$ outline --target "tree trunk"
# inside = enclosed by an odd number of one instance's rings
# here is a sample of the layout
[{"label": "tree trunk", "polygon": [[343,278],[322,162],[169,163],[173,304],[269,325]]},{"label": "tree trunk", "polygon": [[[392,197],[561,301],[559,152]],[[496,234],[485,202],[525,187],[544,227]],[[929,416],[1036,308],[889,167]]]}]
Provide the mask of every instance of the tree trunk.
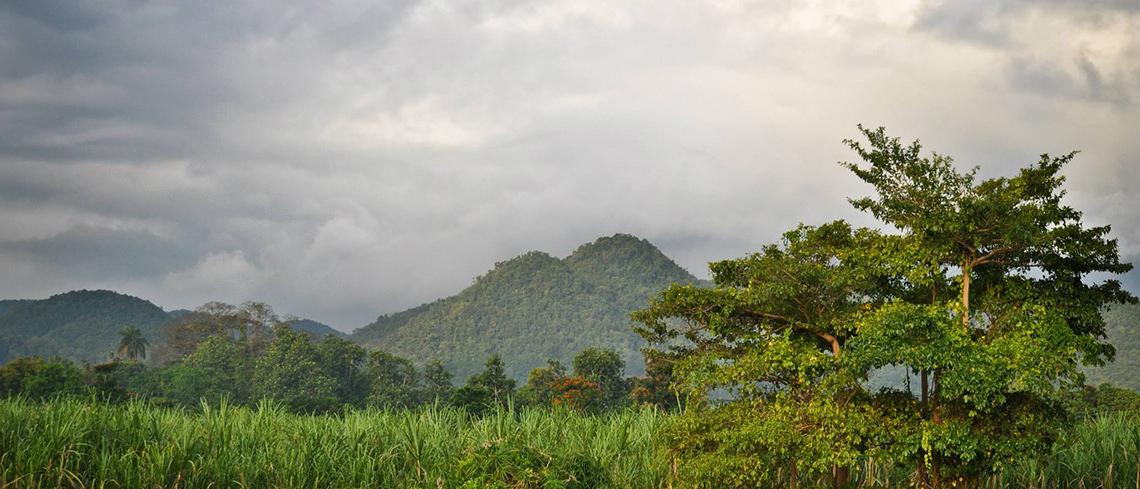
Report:
[{"label": "tree trunk", "polygon": [[[929,419],[929,380],[927,370],[920,372],[920,414],[922,419]],[[926,461],[926,451],[920,447],[918,451],[917,478],[918,478],[917,485],[920,489],[924,489],[928,487],[929,479],[927,472]]]},{"label": "tree trunk", "polygon": [[962,269],[962,295],[961,299],[962,309],[962,319],[963,327],[968,333],[970,330],[970,291],[972,268],[969,262],[963,264]]},{"label": "tree trunk", "polygon": [[848,467],[842,467],[837,465],[833,465],[832,470],[832,487],[835,489],[841,489],[847,487],[850,477],[850,471]]},{"label": "tree trunk", "polygon": [[[937,425],[942,423],[939,392],[940,388],[940,372],[936,369],[933,373],[933,384],[930,397],[930,418],[931,422]],[[931,487],[935,489],[940,489],[942,484],[941,465],[936,453],[931,458],[931,477],[932,483]]]}]

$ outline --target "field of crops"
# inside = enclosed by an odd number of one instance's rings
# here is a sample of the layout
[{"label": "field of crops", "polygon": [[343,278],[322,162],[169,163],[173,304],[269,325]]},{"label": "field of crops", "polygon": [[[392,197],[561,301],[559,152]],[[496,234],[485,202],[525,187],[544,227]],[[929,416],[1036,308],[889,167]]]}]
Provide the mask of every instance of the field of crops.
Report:
[{"label": "field of crops", "polygon": [[204,407],[197,413],[150,407],[143,404],[112,405],[70,400],[41,404],[15,400],[0,400],[0,487],[54,488],[59,487],[203,488],[210,487],[292,488],[513,487],[656,487],[664,480],[669,467],[654,447],[654,436],[665,417],[652,411],[633,411],[594,417],[565,412],[533,411],[514,413],[502,411],[475,420],[457,409],[424,409],[400,412],[360,411],[338,416],[305,416],[289,414],[265,405],[255,409],[224,406]]},{"label": "field of crops", "polygon": [[[152,407],[142,403],[113,405],[81,400],[62,400],[46,403],[0,399],[0,488],[110,487],[153,488],[260,487],[531,488],[612,487],[623,488],[684,487],[683,481],[670,481],[670,455],[655,443],[656,434],[667,425],[668,416],[647,409],[592,417],[567,411],[500,411],[478,419],[457,410],[428,408],[411,411],[357,411],[337,416],[309,416],[289,414],[265,404],[256,409],[227,406],[205,406],[195,411]],[[1082,422],[1064,434],[1051,453],[1031,454],[1000,474],[979,482],[984,487],[1020,487],[1125,488],[1140,487],[1140,423],[1122,415]],[[869,461],[856,468],[853,480],[858,487],[905,487],[908,470],[887,463]]]}]

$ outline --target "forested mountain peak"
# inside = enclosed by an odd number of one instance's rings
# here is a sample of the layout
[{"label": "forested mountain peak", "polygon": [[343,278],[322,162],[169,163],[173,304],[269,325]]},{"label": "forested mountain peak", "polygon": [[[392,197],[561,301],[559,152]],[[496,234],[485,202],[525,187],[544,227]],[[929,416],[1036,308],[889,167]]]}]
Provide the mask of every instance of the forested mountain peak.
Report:
[{"label": "forested mountain peak", "polygon": [[344,337],[348,335],[326,324],[310,319],[292,319],[285,322],[291,329],[308,333],[318,339],[322,338],[330,334],[339,337]]},{"label": "forested mountain peak", "polygon": [[154,336],[159,325],[169,320],[168,314],[156,305],[143,299],[107,290],[78,290],[54,295],[46,299],[9,302],[0,312],[0,362],[19,356],[58,356],[71,359],[94,362],[106,359],[117,347],[119,329],[125,326],[138,327],[146,337]]},{"label": "forested mountain peak", "polygon": [[581,245],[568,257],[560,259],[539,251],[532,251],[496,264],[494,268],[476,279],[474,284],[453,296],[398,313],[380,316],[376,321],[353,332],[352,339],[367,346],[384,349],[422,363],[440,359],[461,379],[478,369],[489,355],[496,353],[503,355],[509,375],[521,380],[532,367],[543,365],[550,358],[568,362],[574,353],[593,346],[616,348],[633,372],[644,368],[639,351],[642,341],[632,332],[629,313],[643,305],[651,294],[674,282],[693,283],[697,280],[647,241],[627,234],[618,234]]},{"label": "forested mountain peak", "polygon": [[621,281],[622,277],[634,275],[650,278],[652,283],[690,282],[696,280],[693,276],[674,262],[649,241],[627,234],[616,234],[612,236],[600,238],[591,243],[583,244],[564,260],[570,266],[577,272],[600,284],[607,285],[614,280]]}]

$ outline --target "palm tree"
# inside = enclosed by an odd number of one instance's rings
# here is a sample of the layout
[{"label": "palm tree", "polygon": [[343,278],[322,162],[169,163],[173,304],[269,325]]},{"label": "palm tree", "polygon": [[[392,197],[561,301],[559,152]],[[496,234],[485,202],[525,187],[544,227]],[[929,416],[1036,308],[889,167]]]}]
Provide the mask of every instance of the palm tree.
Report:
[{"label": "palm tree", "polygon": [[120,331],[121,339],[117,353],[121,357],[125,357],[130,360],[137,360],[146,356],[146,349],[149,343],[138,328],[133,326],[125,326]]}]

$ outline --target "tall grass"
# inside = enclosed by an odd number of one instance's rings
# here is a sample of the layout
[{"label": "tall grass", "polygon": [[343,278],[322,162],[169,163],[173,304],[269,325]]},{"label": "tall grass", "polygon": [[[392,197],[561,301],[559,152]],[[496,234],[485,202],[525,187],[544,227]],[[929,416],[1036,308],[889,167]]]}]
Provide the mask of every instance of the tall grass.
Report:
[{"label": "tall grass", "polygon": [[43,404],[18,400],[0,400],[0,487],[158,488],[276,487],[303,488],[578,487],[650,488],[663,485],[669,466],[654,443],[654,436],[665,417],[653,411],[630,411],[594,417],[563,411],[499,411],[479,419],[454,409],[428,408],[412,411],[357,411],[338,416],[294,416],[265,403],[254,409],[225,405],[205,405],[195,411],[155,408],[142,403],[112,405],[76,400],[60,400]]},{"label": "tall grass", "polygon": [[[293,415],[266,403],[254,408],[204,404],[197,410],[160,408],[137,402],[120,405],[70,399],[41,403],[18,399],[0,400],[0,488],[217,488],[222,487],[279,488],[547,488],[602,487],[625,488],[684,487],[683,481],[670,481],[672,457],[654,440],[669,418],[654,411],[627,411],[601,416],[586,416],[567,411],[498,411],[478,419],[456,409],[431,407],[410,411],[354,411],[334,416]],[[1134,417],[1113,414],[1084,421],[1065,431],[1050,452],[1026,455],[998,473],[977,482],[984,488],[1140,488],[1140,422]],[[852,469],[853,487],[907,487],[911,469],[881,460],[869,460]]]}]

